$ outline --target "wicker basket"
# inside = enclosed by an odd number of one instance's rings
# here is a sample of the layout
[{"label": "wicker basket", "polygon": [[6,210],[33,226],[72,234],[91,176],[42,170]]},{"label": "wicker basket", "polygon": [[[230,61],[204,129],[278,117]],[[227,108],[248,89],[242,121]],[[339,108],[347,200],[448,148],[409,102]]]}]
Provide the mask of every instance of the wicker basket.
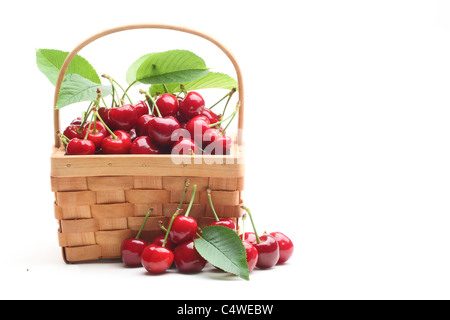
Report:
[{"label": "wicker basket", "polygon": [[[92,36],[77,46],[67,57],[62,67],[56,84],[54,102],[55,107],[64,76],[71,60],[82,48],[99,38],[113,33],[135,29],[168,29],[193,34],[208,40],[220,48],[232,62],[237,74],[239,101],[240,105],[238,127],[238,132],[231,155],[218,156],[179,156],[174,160],[173,155],[113,155],[67,156],[57,136],[51,158],[51,182],[52,190],[55,194],[55,216],[59,223],[58,238],[64,261],[70,263],[116,258],[120,258],[120,246],[123,240],[136,235],[149,208],[153,209],[142,235],[143,240],[149,241],[163,233],[159,225],[160,220],[166,225],[181,201],[186,179],[190,180],[191,185],[196,184],[197,190],[190,216],[195,217],[201,227],[215,220],[207,199],[207,189],[211,188],[214,205],[219,217],[239,219],[242,215],[241,204],[241,193],[244,187],[244,169],[242,136],[244,107],[243,102],[243,85],[241,71],[233,55],[221,44],[212,38],[200,32],[182,27],[156,24],[140,24],[124,26],[107,30]],[[55,132],[60,130],[59,110],[54,109],[54,126]],[[184,200],[189,203],[192,193],[188,191]]]}]

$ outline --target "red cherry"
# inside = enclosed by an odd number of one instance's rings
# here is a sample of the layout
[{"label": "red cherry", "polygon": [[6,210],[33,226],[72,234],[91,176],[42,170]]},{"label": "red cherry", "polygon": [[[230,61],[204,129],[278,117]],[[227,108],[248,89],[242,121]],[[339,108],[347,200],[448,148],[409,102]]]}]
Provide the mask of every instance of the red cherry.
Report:
[{"label": "red cherry", "polygon": [[180,124],[182,123],[186,123],[191,119],[188,119],[182,115],[181,114],[178,110],[176,117]]},{"label": "red cherry", "polygon": [[150,120],[148,130],[149,135],[152,140],[153,141],[160,146],[171,146],[176,140],[172,142],[172,133],[176,130],[181,128],[177,120],[172,116],[162,118],[160,117],[155,117]]},{"label": "red cherry", "polygon": [[[157,237],[152,241],[152,244],[159,246],[162,246],[164,242],[165,238],[165,235]],[[172,251],[173,252],[176,247],[176,244],[175,244],[168,238],[166,242],[165,247]]]},{"label": "red cherry", "polygon": [[249,241],[245,240],[243,242],[246,252],[246,257],[249,268],[249,272],[251,272],[255,267],[257,263],[259,254],[258,251]]},{"label": "red cherry", "polygon": [[257,249],[259,257],[256,266],[261,269],[267,269],[272,267],[276,265],[278,261],[280,256],[279,247],[278,243],[274,236],[265,234],[260,237],[260,242],[253,243],[254,247]]},{"label": "red cherry", "polygon": [[130,154],[161,154],[162,152],[159,146],[155,145],[148,136],[141,136],[136,138],[133,142],[130,147]]},{"label": "red cherry", "polygon": [[213,142],[206,148],[209,152],[210,149],[211,154],[216,155],[229,155],[231,150],[232,144],[233,144],[232,139],[228,136],[224,134],[220,134],[219,136],[215,138]]},{"label": "red cherry", "polygon": [[149,114],[145,114],[138,118],[136,124],[136,133],[138,137],[141,136],[148,136],[149,132],[148,125],[151,119],[155,117]]},{"label": "red cherry", "polygon": [[131,139],[127,132],[126,132],[122,130],[117,130],[113,132],[117,136],[117,140],[111,135],[107,137],[105,137],[102,143],[102,147],[103,153],[108,154],[127,154],[129,151],[131,144]]},{"label": "red cherry", "polygon": [[67,137],[67,138],[71,140],[75,138],[82,139],[83,139],[82,135],[79,133],[78,132],[79,127],[80,129],[80,125],[70,125],[64,130],[63,135]]},{"label": "red cherry", "polygon": [[126,239],[122,242],[121,249],[121,257],[124,264],[130,267],[141,267],[141,256],[143,252],[147,245],[147,244],[144,240],[136,239]]},{"label": "red cherry", "polygon": [[177,268],[180,272],[185,273],[191,273],[200,272],[204,268],[206,264],[206,260],[199,254],[195,248],[194,242],[192,240],[181,244],[176,247],[174,251],[174,261]]},{"label": "red cherry", "polygon": [[235,222],[231,219],[227,219],[223,218],[225,219],[221,219],[218,221],[213,222],[209,225],[211,226],[215,225],[219,225],[224,226],[233,230],[236,231],[236,227]]},{"label": "red cherry", "polygon": [[128,104],[121,107],[113,108],[109,109],[109,120],[111,127],[117,130],[129,131],[135,126],[137,119],[136,109],[130,104]]},{"label": "red cherry", "polygon": [[210,129],[209,124],[210,126],[210,123],[208,119],[204,116],[196,116],[189,121],[186,127],[190,135],[191,139],[198,143],[200,145],[204,144],[203,143],[204,134]]},{"label": "red cherry", "polygon": [[200,155],[202,153],[201,152],[198,146],[193,140],[185,138],[183,138],[176,142],[172,148],[171,154],[175,155],[192,155],[192,153],[196,155]]},{"label": "red cherry", "polygon": [[78,117],[73,120],[72,121],[70,124],[72,126],[81,126],[82,122],[82,118],[80,117]]},{"label": "red cherry", "polygon": [[193,239],[197,232],[198,225],[195,219],[191,217],[181,216],[177,216],[174,220],[171,229],[169,233],[170,240],[174,243],[179,244]]},{"label": "red cherry", "polygon": [[[178,110],[178,102],[177,98],[173,95],[168,93],[165,93],[158,97],[156,101],[156,105],[162,117],[172,116],[176,117]],[[155,109],[154,115],[158,115],[157,111]]]},{"label": "red cherry", "polygon": [[66,148],[66,154],[69,155],[91,155],[95,153],[95,146],[93,142],[89,140],[83,140],[76,138],[72,139],[72,141],[71,139]]},{"label": "red cherry", "polygon": [[109,120],[109,111],[110,109],[105,107],[101,107],[97,110],[100,117],[105,123],[108,127],[112,127],[111,122]]},{"label": "red cherry", "polygon": [[200,114],[206,117],[207,117],[211,124],[213,124],[219,122],[220,120],[219,116],[209,109],[208,108],[204,108]]},{"label": "red cherry", "polygon": [[174,260],[174,255],[172,251],[167,248],[151,244],[146,247],[142,253],[141,263],[146,270],[150,273],[155,274],[159,274],[165,272],[172,264]]},{"label": "red cherry", "polygon": [[132,129],[131,129],[128,133],[132,142],[138,137],[136,133],[136,129],[134,128]]},{"label": "red cherry", "polygon": [[148,114],[149,114],[149,108],[146,102],[144,101],[140,101],[134,105],[134,107],[136,111],[136,115],[137,119],[142,116]]},{"label": "red cherry", "polygon": [[279,246],[280,256],[278,261],[277,264],[282,264],[289,260],[292,255],[294,250],[294,246],[292,241],[287,236],[280,232],[271,232],[270,235],[274,236],[277,241]]},{"label": "red cherry", "polygon": [[244,240],[244,241],[246,240],[250,242],[251,243],[255,243],[256,241],[256,236],[254,232],[245,232],[245,238],[241,233],[240,238]]},{"label": "red cherry", "polygon": [[192,91],[191,90],[181,102],[180,100],[179,108],[181,115],[188,119],[192,119],[192,118],[201,114],[204,108],[205,104],[205,103],[201,95],[196,92]]},{"label": "red cherry", "polygon": [[[103,124],[99,121],[96,121],[96,126],[97,132],[94,133],[94,123],[90,124],[89,124],[84,127],[82,134],[83,137],[86,137],[86,133],[87,135],[87,139],[92,141],[94,144],[96,148],[97,151],[101,148],[103,140],[107,135],[107,131]],[[88,135],[87,133],[90,125],[91,127],[90,131],[89,129],[89,133]]]},{"label": "red cherry", "polygon": [[[203,148],[206,149],[208,145],[209,145],[212,143],[222,135],[222,134],[218,129],[214,128],[210,128],[204,133],[202,141]],[[213,151],[213,149],[215,145],[211,145],[210,149],[209,147],[208,149],[208,153],[214,152]]]}]

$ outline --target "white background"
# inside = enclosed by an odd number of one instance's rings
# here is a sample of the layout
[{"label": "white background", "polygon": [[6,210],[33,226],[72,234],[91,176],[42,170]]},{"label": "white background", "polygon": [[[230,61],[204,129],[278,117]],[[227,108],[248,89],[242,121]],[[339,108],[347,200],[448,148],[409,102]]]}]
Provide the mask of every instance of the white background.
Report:
[{"label": "white background", "polygon": [[[449,217],[450,167],[449,139],[450,129],[450,4],[445,1],[123,1],[79,1],[35,1],[7,2],[2,5],[0,77],[2,98],[1,115],[1,133],[0,299],[385,299],[450,299]],[[69,265],[63,263],[57,241],[57,225],[53,212],[49,178],[51,146],[53,142],[52,111],[53,87],[35,66],[35,48],[54,48],[68,51],[92,34],[107,28],[139,22],[159,22],[190,27],[212,35],[233,51],[244,73],[245,92],[246,188],[243,199],[252,210],[259,232],[278,230],[288,234],[296,244],[295,255],[287,265],[264,271],[253,271],[250,282],[215,272],[187,276],[171,272],[160,276],[148,276],[140,269],[124,269],[120,263],[96,263]],[[81,52],[100,73],[109,73],[121,80],[130,63],[145,53],[179,48],[193,50],[203,57],[212,69],[229,73],[233,72],[227,60],[212,46],[194,37],[145,31],[111,36],[96,43]],[[75,107],[63,111],[63,117],[72,118],[79,110]]]}]

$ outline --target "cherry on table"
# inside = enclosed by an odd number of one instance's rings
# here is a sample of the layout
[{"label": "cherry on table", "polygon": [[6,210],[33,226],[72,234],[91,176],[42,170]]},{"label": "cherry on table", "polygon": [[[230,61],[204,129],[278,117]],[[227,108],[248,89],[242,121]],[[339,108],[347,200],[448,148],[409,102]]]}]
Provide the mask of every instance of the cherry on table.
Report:
[{"label": "cherry on table", "polygon": [[154,244],[151,244],[146,247],[142,253],[141,259],[141,263],[144,268],[150,273],[155,274],[159,274],[165,272],[172,264],[174,260],[174,253],[166,247],[159,246]]},{"label": "cherry on table", "polygon": [[294,249],[294,245],[291,239],[284,234],[280,232],[271,232],[270,235],[272,235],[277,241],[279,245],[280,255],[277,265],[282,264],[286,262],[290,259],[293,254]]},{"label": "cherry on table", "polygon": [[188,241],[192,240],[197,233],[198,227],[197,221],[193,218],[188,216],[192,207],[196,193],[197,185],[193,184],[193,191],[189,205],[186,211],[185,215],[173,217],[171,221],[171,229],[169,233],[169,238],[173,243],[178,244]]},{"label": "cherry on table", "polygon": [[278,243],[274,236],[264,234],[255,243],[253,243],[254,247],[258,250],[258,261],[256,266],[261,269],[268,269],[276,265],[278,261],[280,256],[279,247]]},{"label": "cherry on table", "polygon": [[243,243],[246,253],[246,258],[249,268],[249,272],[251,272],[255,267],[257,263],[259,255],[258,251],[250,241],[246,240],[244,240]]},{"label": "cherry on table", "polygon": [[135,238],[126,239],[122,242],[121,247],[121,256],[123,263],[129,267],[141,267],[141,257],[144,250],[148,244],[143,240],[139,238],[151,213],[152,209],[149,209],[145,217],[140,229],[137,234]]},{"label": "cherry on table", "polygon": [[193,273],[200,272],[205,266],[207,261],[199,254],[195,248],[194,242],[195,241],[191,240],[178,245],[174,251],[174,261],[177,268],[180,272],[185,273]]}]

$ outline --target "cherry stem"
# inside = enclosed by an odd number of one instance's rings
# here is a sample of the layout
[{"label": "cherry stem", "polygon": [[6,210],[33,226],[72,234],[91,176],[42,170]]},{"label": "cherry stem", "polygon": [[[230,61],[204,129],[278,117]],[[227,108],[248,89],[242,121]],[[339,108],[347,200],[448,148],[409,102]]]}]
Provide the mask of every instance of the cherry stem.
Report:
[{"label": "cherry stem", "polygon": [[[231,97],[236,91],[236,89],[234,88],[229,92],[222,98],[213,105],[210,107],[208,108],[211,109],[217,105],[226,98],[229,97],[228,101],[229,101]],[[228,102],[227,103],[228,105]]]},{"label": "cherry stem", "polygon": [[[230,119],[231,118],[230,122],[228,123],[226,127],[228,127],[228,126],[231,122],[235,116],[240,106],[239,102],[231,115],[225,119],[223,119],[215,123],[209,125],[210,129],[211,128],[215,127]],[[224,129],[223,132],[225,131]]]},{"label": "cherry stem", "polygon": [[169,234],[173,224],[173,222],[178,215],[181,210],[182,209],[177,209],[175,213],[173,215],[170,221],[169,226],[167,229],[165,237],[163,242],[162,247],[165,247]]},{"label": "cherry stem", "polygon": [[94,113],[91,118],[91,120],[88,127],[86,134],[84,138],[84,140],[88,140],[87,139],[91,130],[92,124],[95,119],[95,112],[96,114],[95,110]]},{"label": "cherry stem", "polygon": [[128,96],[127,94],[130,88],[137,83],[137,80],[136,80],[132,82],[127,88],[124,92],[122,97],[122,101],[125,97],[125,96],[129,97]]},{"label": "cherry stem", "polygon": [[245,226],[247,214],[245,212],[242,217],[242,241],[245,241]]},{"label": "cherry stem", "polygon": [[142,94],[146,94],[145,95],[151,102],[154,107],[154,109],[156,109],[158,116],[162,118],[162,116],[158,108],[154,99],[150,96],[148,92],[141,89],[140,90],[139,92]]},{"label": "cherry stem", "polygon": [[139,231],[138,234],[137,234],[135,239],[138,240],[140,238],[141,234],[142,233],[148,219],[148,218],[150,215],[152,211],[152,208],[150,208],[147,213]]},{"label": "cherry stem", "polygon": [[102,77],[108,79],[110,81],[112,88],[113,99],[116,105],[120,105],[115,101],[114,95],[114,93],[117,97],[119,104],[121,100],[122,99],[120,99],[118,91],[115,86],[115,82],[113,78],[112,78],[108,75],[107,74],[103,74]]},{"label": "cherry stem", "polygon": [[92,111],[92,108],[91,108],[95,101],[96,100],[92,101],[91,102],[85,113],[84,111],[82,122],[78,130],[77,130],[80,135],[82,133],[82,129],[84,126],[89,116]]},{"label": "cherry stem", "polygon": [[188,207],[186,212],[185,216],[188,217],[193,204],[196,192],[197,186],[195,183],[193,186],[193,193]]},{"label": "cherry stem", "polygon": [[234,91],[230,92],[230,94],[226,103],[224,107],[224,109],[222,113],[224,115],[230,100],[231,100],[233,93],[234,95],[235,90],[234,88]]},{"label": "cherry stem", "polygon": [[114,140],[118,139],[117,135],[115,135],[113,131],[108,127],[99,114],[98,111],[95,111],[95,114],[97,118],[105,127],[109,133],[110,133]]},{"label": "cherry stem", "polygon": [[217,222],[218,221],[221,219],[219,219],[214,207],[212,200],[211,191],[211,190],[209,187],[207,190],[207,195],[210,206]]},{"label": "cherry stem", "polygon": [[245,210],[248,214],[248,215],[250,218],[250,220],[252,224],[256,239],[257,243],[260,243],[261,241],[257,233],[257,232],[252,216],[250,211],[249,208],[245,207],[246,206],[241,206],[241,208]]},{"label": "cherry stem", "polygon": [[188,178],[185,182],[185,185],[184,192],[181,199],[178,209],[182,209],[181,208],[183,204],[186,193],[188,188],[190,184],[190,180]]},{"label": "cherry stem", "polygon": [[227,129],[232,122],[234,118],[237,113],[238,110],[240,106],[240,103],[238,103],[235,110],[232,115],[232,118],[231,119],[222,131],[224,133],[225,133]]},{"label": "cherry stem", "polygon": [[59,137],[65,148],[70,141],[70,139],[64,135],[62,134],[58,131],[56,133]]},{"label": "cherry stem", "polygon": [[169,93],[169,91],[166,85],[167,84],[163,84],[163,86],[165,93]]}]

